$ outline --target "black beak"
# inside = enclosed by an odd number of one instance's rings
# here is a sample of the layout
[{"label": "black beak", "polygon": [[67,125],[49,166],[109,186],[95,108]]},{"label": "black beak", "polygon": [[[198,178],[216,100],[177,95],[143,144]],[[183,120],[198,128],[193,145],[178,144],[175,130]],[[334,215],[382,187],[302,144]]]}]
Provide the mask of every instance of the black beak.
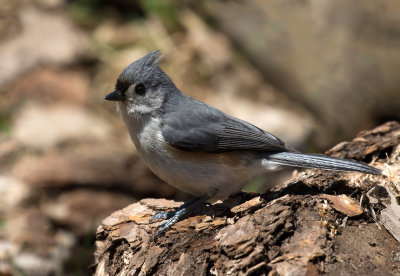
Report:
[{"label": "black beak", "polygon": [[124,99],[124,98],[118,91],[114,91],[108,94],[104,97],[105,100],[114,101],[123,101]]}]

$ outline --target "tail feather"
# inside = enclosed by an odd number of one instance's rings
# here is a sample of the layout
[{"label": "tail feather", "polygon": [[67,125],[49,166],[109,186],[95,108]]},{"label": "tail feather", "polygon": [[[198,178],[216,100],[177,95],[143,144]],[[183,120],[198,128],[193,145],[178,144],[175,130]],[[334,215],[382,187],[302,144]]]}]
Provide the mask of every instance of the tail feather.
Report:
[{"label": "tail feather", "polygon": [[280,152],[268,155],[267,160],[279,165],[291,166],[295,167],[314,168],[318,168],[327,170],[346,171],[353,171],[365,173],[378,175],[382,173],[381,170],[356,161],[344,159],[317,154],[305,154],[294,152]]}]

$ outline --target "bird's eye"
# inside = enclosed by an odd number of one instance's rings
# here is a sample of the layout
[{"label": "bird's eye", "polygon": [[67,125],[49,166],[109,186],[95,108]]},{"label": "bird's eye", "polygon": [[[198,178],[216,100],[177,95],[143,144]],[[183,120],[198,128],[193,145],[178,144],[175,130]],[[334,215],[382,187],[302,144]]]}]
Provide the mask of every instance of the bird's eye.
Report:
[{"label": "bird's eye", "polygon": [[146,88],[144,84],[142,83],[140,83],[135,86],[135,90],[136,94],[142,95],[146,92]]}]

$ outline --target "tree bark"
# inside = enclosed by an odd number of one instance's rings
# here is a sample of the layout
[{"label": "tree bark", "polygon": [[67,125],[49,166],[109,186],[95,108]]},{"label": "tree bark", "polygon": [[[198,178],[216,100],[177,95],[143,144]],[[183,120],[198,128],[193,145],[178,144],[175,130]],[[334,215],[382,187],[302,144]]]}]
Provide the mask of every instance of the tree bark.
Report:
[{"label": "tree bark", "polygon": [[395,275],[400,273],[400,257],[399,244],[400,232],[398,204],[400,181],[399,171],[400,147],[400,123],[390,122],[371,130],[361,132],[353,141],[340,143],[326,154],[367,162],[386,171],[384,176],[375,176],[358,173],[333,172],[317,170],[307,170],[294,176],[290,181],[264,194],[241,193],[222,202],[202,206],[191,216],[179,222],[159,238],[154,238],[159,223],[148,224],[150,216],[161,210],[172,210],[182,203],[161,199],[145,199],[113,213],[102,222],[97,231],[94,275],[302,275],[317,275],[323,273],[329,275]]}]

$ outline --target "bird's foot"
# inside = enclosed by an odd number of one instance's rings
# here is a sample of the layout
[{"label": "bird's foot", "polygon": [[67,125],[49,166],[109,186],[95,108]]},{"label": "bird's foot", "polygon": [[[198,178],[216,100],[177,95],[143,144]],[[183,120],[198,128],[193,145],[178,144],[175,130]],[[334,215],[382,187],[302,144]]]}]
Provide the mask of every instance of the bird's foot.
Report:
[{"label": "bird's foot", "polygon": [[152,223],[161,220],[165,220],[169,219],[175,215],[176,211],[161,211],[163,212],[158,212],[154,215],[150,217],[149,222],[150,223]]},{"label": "bird's foot", "polygon": [[182,217],[186,215],[191,213],[198,205],[204,203],[207,199],[208,201],[208,197],[204,197],[202,198],[195,198],[188,201],[183,204],[175,211],[164,212],[160,212],[152,216],[149,221],[151,223],[157,220],[164,219],[164,221],[156,228],[159,229],[159,230],[156,235],[158,237],[162,235],[163,233],[180,220],[182,219]]}]

